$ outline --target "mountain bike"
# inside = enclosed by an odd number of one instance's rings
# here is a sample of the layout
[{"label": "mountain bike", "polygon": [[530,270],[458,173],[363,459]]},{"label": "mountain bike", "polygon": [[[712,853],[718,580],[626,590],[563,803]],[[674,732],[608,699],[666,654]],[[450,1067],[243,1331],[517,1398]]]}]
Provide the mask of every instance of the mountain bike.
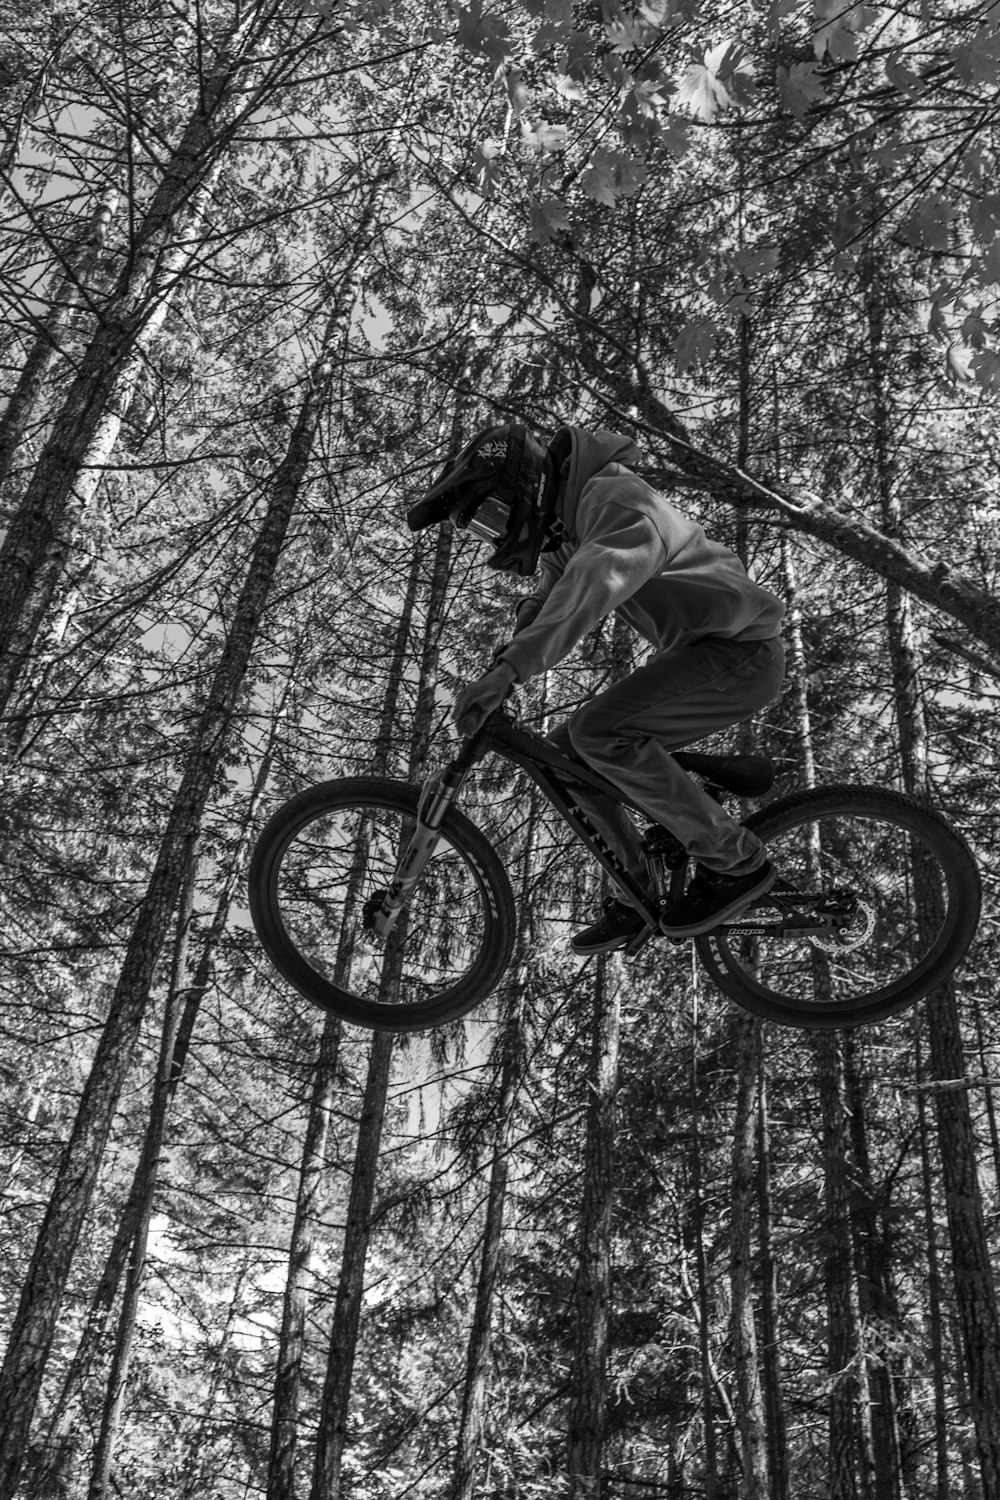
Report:
[{"label": "mountain bike", "polygon": [[[581,784],[600,790],[645,822],[641,809],[582,762],[561,753],[500,709],[461,745],[453,760],[421,786],[379,777],[336,778],[306,789],[279,807],[262,830],[252,855],[249,876],[250,910],[259,939],[274,966],[304,998],[356,1025],[379,1030],[418,1031],[453,1021],[477,1005],[498,985],[512,958],[517,920],[510,882],[493,844],[455,804],[472,767],[492,753],[517,766],[533,780],[622,894],[645,917],[646,927],[623,950],[628,959],[658,939],[660,912],[684,891],[689,861],[684,849],[663,826],[652,824],[642,837],[650,884],[639,884],[608,848],[576,800]],[[706,973],[724,994],[757,1017],[806,1030],[851,1027],[884,1019],[910,1006],[946,979],[961,961],[977,928],[981,899],[979,870],[964,838],[936,811],[912,796],[877,786],[829,785],[771,800],[746,819],[780,873],[774,888],[736,917],[693,941]],[[759,798],[772,790],[776,769],[767,757],[680,751],[673,757],[715,797]]]}]

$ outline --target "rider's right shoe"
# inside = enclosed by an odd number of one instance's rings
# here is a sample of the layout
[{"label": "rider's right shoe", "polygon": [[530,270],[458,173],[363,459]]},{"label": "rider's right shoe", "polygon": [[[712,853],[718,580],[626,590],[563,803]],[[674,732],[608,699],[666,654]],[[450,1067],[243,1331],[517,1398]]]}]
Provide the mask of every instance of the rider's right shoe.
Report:
[{"label": "rider's right shoe", "polygon": [[611,951],[625,946],[646,928],[647,923],[640,913],[630,905],[610,896],[604,903],[604,913],[597,922],[575,934],[570,943],[571,950],[577,954],[588,955]]}]

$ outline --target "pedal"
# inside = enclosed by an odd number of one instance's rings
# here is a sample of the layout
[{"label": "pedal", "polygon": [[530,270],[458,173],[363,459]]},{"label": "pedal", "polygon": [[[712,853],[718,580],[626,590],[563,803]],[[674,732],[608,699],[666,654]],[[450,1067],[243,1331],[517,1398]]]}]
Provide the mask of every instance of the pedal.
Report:
[{"label": "pedal", "polygon": [[631,957],[637,955],[649,942],[656,934],[653,929],[646,927],[628,942],[621,951],[624,957]]}]

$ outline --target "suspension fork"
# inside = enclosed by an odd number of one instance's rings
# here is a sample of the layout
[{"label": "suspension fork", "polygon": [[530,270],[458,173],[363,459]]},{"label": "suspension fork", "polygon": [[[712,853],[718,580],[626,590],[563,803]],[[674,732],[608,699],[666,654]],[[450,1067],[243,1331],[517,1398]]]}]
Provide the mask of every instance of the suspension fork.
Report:
[{"label": "suspension fork", "polygon": [[401,850],[392,880],[371,920],[372,929],[382,938],[387,938],[393,931],[414,887],[419,880],[440,842],[440,828],[447,811],[454,803],[475,762],[485,754],[483,731],[464,740],[457,756],[441,771],[426,780],[421,789],[414,832]]}]

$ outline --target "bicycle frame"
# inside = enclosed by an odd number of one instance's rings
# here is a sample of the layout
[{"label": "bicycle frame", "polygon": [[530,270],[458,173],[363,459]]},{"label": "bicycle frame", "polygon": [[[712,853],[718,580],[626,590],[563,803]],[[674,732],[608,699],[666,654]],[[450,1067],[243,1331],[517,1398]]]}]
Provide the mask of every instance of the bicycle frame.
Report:
[{"label": "bicycle frame", "polygon": [[[424,783],[418,807],[417,827],[402,852],[391,884],[373,918],[373,929],[387,938],[405,907],[407,896],[433,855],[445,813],[454,802],[473,766],[493,752],[518,767],[535,783],[624,896],[643,916],[648,926],[624,948],[629,957],[637,953],[659,932],[660,901],[630,875],[575,802],[572,793],[573,784],[583,784],[648,820],[648,814],[611,783],[578,760],[568,757],[497,709],[475,734],[466,738],[451,763]],[[777,908],[779,921],[754,919],[753,908],[725,926],[730,934],[811,937],[829,937],[850,922],[857,904],[849,891],[811,892],[794,891],[781,881],[768,893],[767,904]],[[670,897],[679,896],[683,892],[687,862],[684,858],[672,871]],[[807,915],[795,910],[805,906]]]},{"label": "bicycle frame", "polygon": [[446,810],[454,803],[472,767],[492,752],[513,764],[530,777],[631,904],[641,913],[649,927],[629,945],[629,952],[636,952],[658,931],[659,909],[645,888],[636,882],[573,800],[572,785],[582,783],[643,816],[648,816],[616,787],[579,761],[568,757],[497,710],[475,734],[465,738],[455,758],[442,771],[425,782],[419,803],[417,828],[401,854],[393,880],[372,926],[384,938],[393,930],[410,891],[433,854]]},{"label": "bicycle frame", "polygon": [[572,793],[573,784],[583,784],[647,819],[648,815],[616,787],[577,759],[572,759],[504,716],[495,715],[479,733],[485,735],[487,748],[518,767],[534,782],[627,899],[644,916],[652,931],[657,930],[659,915],[656,903],[651,902],[648,891],[633,878],[575,802]]}]

